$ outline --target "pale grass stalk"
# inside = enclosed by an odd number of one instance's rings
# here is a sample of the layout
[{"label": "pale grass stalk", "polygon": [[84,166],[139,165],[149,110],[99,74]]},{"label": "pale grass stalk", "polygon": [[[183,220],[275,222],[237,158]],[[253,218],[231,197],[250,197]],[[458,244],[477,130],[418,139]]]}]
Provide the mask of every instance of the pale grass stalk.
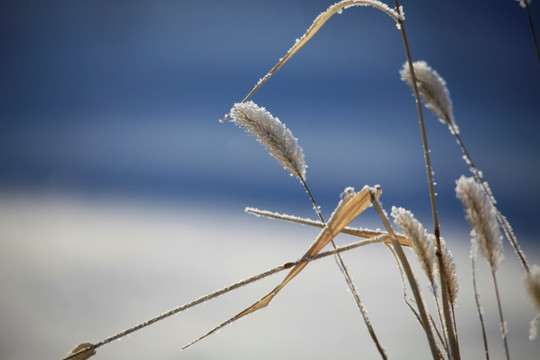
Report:
[{"label": "pale grass stalk", "polygon": [[[368,208],[371,204],[371,194],[369,186],[365,186],[362,190],[356,193],[352,188],[345,189],[340,202],[331,216],[327,224],[304,255],[303,258],[310,258],[318,253],[329,243],[333,240],[335,236],[355,218]],[[223,323],[217,326],[202,336],[181,348],[184,349],[194,344],[230,324],[249,314],[268,306],[274,297],[295,277],[307,266],[307,262],[301,262],[293,267],[281,283],[257,302]],[[381,191],[379,187],[375,192],[376,196],[380,196]]]},{"label": "pale grass stalk", "polygon": [[486,181],[483,180],[483,174],[474,164],[458,132],[454,131],[451,131],[455,137],[458,144],[463,153],[463,157],[466,163],[470,166],[470,170],[481,187],[485,195],[491,203],[495,210],[497,219],[503,229],[504,232],[507,239],[511,245],[519,259],[524,269],[527,273],[530,271],[528,263],[524,254],[519,245],[511,226],[505,216],[503,216],[496,206],[496,201]]},{"label": "pale grass stalk", "polygon": [[[452,360],[460,360],[460,353],[453,322],[450,312],[450,305],[446,291],[447,287],[442,256],[443,252],[440,236],[440,232],[434,186],[433,171],[431,164],[430,153],[421,105],[419,92],[406,32],[403,19],[397,21],[401,33],[412,81],[421,134],[429,190],[434,232],[436,243],[436,255],[440,278],[443,312],[450,350]],[[398,0],[394,0],[395,8],[398,14],[401,14],[401,8],[399,5]]]},{"label": "pale grass stalk", "polygon": [[[324,228],[325,224],[323,222],[301,217],[273,212],[250,207],[246,207],[245,212],[261,217],[266,217],[272,219],[281,220],[315,227],[320,228]],[[386,234],[385,232],[378,231],[364,228],[348,227],[348,226],[342,229],[341,233],[364,238],[370,238]],[[411,243],[406,237],[401,234],[396,234],[397,239],[402,246],[410,247]],[[388,237],[386,244],[391,244],[390,238]]]},{"label": "pale grass stalk", "polygon": [[[111,342],[119,339],[174,315],[218,297],[232,291],[298,265],[328,257],[340,253],[356,249],[363,246],[387,242],[389,238],[388,234],[383,234],[368,239],[364,239],[329,251],[321,252],[313,256],[304,258],[283,264],[261,273],[235,283],[170,310],[164,313],[134,326],[100,341],[94,344],[88,343],[84,343],[79,345],[64,358],[61,360],[73,360],[86,359],[95,354],[95,350]],[[88,356],[80,358],[81,355]]]},{"label": "pale grass stalk", "polygon": [[[452,103],[448,89],[444,80],[440,75],[423,61],[418,61],[413,63],[413,68],[415,72],[420,96],[423,100],[426,107],[431,110],[438,117],[439,121],[448,125],[450,133],[455,137],[457,143],[463,154],[463,158],[470,168],[477,181],[481,186],[483,191],[495,209],[497,218],[503,229],[506,237],[512,246],[516,254],[520,260],[525,271],[529,273],[529,266],[513,232],[511,227],[507,220],[496,207],[496,201],[488,185],[483,179],[482,172],[475,165],[460,136],[458,127],[455,122],[452,110]],[[412,89],[412,74],[406,64],[400,72],[401,77]]]},{"label": "pale grass stalk", "polygon": [[455,308],[458,294],[459,290],[459,281],[457,275],[455,263],[451,252],[445,245],[443,256],[443,267],[446,274],[447,284],[447,289],[448,297],[450,304],[450,309],[452,317],[457,346],[459,347],[459,338],[457,330],[456,318],[455,313]]},{"label": "pale grass stalk", "polygon": [[[338,265],[353,296],[355,302],[361,314],[370,335],[381,357],[386,360],[387,358],[386,352],[380,343],[367,314],[367,311],[362,303],[357,290],[353,282],[349,272],[340,253],[336,253],[335,257],[337,265]],[[323,225],[326,226],[326,223],[320,211],[320,209],[310,191],[305,181],[301,177],[301,181],[307,192],[312,202],[314,208]],[[335,251],[337,247],[333,239],[330,241]],[[349,196],[346,192],[350,189],[346,189],[342,197]]]},{"label": "pale grass stalk", "polygon": [[515,0],[519,2],[521,7],[525,9],[527,16],[529,25],[531,32],[533,42],[535,49],[536,54],[539,65],[540,65],[540,52],[535,32],[532,18],[531,13],[529,8],[529,4],[532,0]]},{"label": "pale grass stalk", "polygon": [[[285,169],[298,178],[305,189],[321,222],[326,225],[325,221],[315,200],[305,180],[307,166],[304,161],[303,151],[299,145],[297,140],[286,126],[277,118],[273,116],[264,108],[257,105],[251,101],[235,104],[230,113],[234,123],[245,129],[250,134],[256,137],[257,141],[264,145],[270,153]],[[357,290],[341,255],[336,253],[335,258],[338,266],[344,277],[365,322],[369,332],[382,358],[387,359],[385,352],[380,343],[370,322],[365,309],[361,301]],[[332,238],[330,241],[334,249],[338,249]]]},{"label": "pale grass stalk", "polygon": [[477,246],[476,242],[473,237],[471,240],[471,254],[472,274],[473,288],[475,297],[475,301],[481,327],[484,349],[486,360],[490,359],[489,355],[489,351],[487,338],[485,328],[483,316],[483,310],[480,303],[479,293],[477,284],[476,267],[476,260]]},{"label": "pale grass stalk", "polygon": [[484,194],[480,185],[472,178],[466,178],[462,176],[456,182],[456,193],[464,205],[466,217],[472,228],[471,234],[474,240],[478,242],[478,246],[488,265],[492,276],[498,308],[501,331],[505,349],[506,358],[510,359],[507,336],[507,330],[502,309],[501,301],[496,274],[499,265],[502,260],[502,238],[496,216],[496,211],[492,204]]},{"label": "pale grass stalk", "polygon": [[417,305],[419,312],[421,323],[426,335],[429,344],[433,359],[435,360],[440,359],[440,350],[437,345],[434,338],[427,311],[415,278],[409,263],[398,241],[397,240],[394,232],[385,213],[381,207],[375,193],[372,191],[370,192],[371,200],[373,206],[379,215],[386,229],[392,240],[392,245],[398,257],[407,277]]},{"label": "pale grass stalk", "polygon": [[[405,282],[405,276],[403,268],[396,253],[390,243],[386,243],[387,248],[389,249],[392,254],[397,265],[399,270],[401,282],[403,293],[403,297],[404,301],[411,311],[415,316],[419,323],[424,329],[424,325],[417,310],[412,306],[411,301],[414,302],[407,294]],[[449,355],[449,352],[446,340],[441,334],[434,321],[431,315],[428,314],[432,325],[442,346],[447,354]],[[439,347],[437,347],[439,354],[439,359],[444,359],[441,351]],[[440,308],[439,304],[437,304],[438,309]],[[441,315],[439,310],[439,319]],[[403,245],[400,241],[400,245],[404,246]],[[390,236],[388,240],[391,240]],[[435,297],[436,301],[437,299],[436,295]],[[442,319],[440,319],[440,320],[442,324]]]}]

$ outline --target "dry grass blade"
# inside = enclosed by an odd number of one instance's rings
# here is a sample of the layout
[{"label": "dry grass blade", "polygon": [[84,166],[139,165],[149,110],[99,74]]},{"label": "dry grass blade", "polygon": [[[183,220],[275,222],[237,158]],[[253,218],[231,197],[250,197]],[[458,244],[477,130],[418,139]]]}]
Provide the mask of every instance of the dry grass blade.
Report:
[{"label": "dry grass blade", "polygon": [[[244,103],[275,73],[307,43],[333,15],[347,8],[355,6],[372,6],[384,12],[393,18],[396,22],[403,19],[403,17],[383,3],[375,0],[345,0],[334,4],[316,18],[313,23],[303,35],[295,43],[288,51],[284,57],[280,59],[276,65],[261,79],[242,101]],[[228,114],[221,122],[225,122],[229,116]]]},{"label": "dry grass blade", "polygon": [[[350,187],[345,191],[343,197],[327,224],[307,251],[302,258],[306,260],[320,252],[337,234],[355,218],[364,211],[371,205],[371,201],[370,188],[366,186],[356,194]],[[185,349],[210,335],[229,324],[249,314],[267,306],[280,290],[305,268],[308,262],[307,260],[294,266],[282,282],[259,301],[210,331],[182,348]],[[380,188],[376,189],[376,197],[380,196],[381,192]]]},{"label": "dry grass blade", "polygon": [[321,252],[314,256],[309,258],[303,258],[297,261],[289,262],[235,283],[219,290],[201,297],[188,303],[173,309],[128,329],[109,337],[94,344],[88,343],[84,343],[79,345],[61,360],[70,360],[75,359],[84,360],[91,356],[90,352],[95,352],[96,349],[160,321],[178,313],[235,290],[239,288],[280,272],[287,270],[298,264],[312,261],[320,259],[360,247],[377,243],[382,243],[386,242],[388,238],[387,233],[382,235],[352,243],[329,251]]},{"label": "dry grass blade", "polygon": [[[324,228],[324,224],[322,222],[306,218],[303,218],[292,215],[284,214],[248,207],[245,210],[245,211],[256,216],[266,217],[268,218],[296,223],[320,228]],[[352,227],[347,226],[342,229],[341,233],[364,238],[371,238],[386,234],[385,232],[377,231],[369,229]],[[397,240],[399,241],[400,245],[410,247],[411,245],[409,240],[404,236],[400,234],[396,234]],[[385,243],[387,244],[391,244],[391,240],[388,238]]]},{"label": "dry grass blade", "polygon": [[96,353],[94,345],[90,343],[81,343],[72,350],[68,355],[69,358],[75,360],[84,360],[88,359]]}]

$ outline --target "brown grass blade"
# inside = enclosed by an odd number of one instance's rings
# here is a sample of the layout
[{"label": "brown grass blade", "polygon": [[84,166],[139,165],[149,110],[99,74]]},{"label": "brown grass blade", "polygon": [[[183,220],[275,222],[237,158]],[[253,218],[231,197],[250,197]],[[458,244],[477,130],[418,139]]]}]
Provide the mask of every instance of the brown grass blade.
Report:
[{"label": "brown grass blade", "polygon": [[[317,238],[301,259],[307,259],[317,254],[348,224],[371,205],[371,200],[370,189],[367,185],[362,190],[355,194],[350,187],[347,189],[343,197],[330,219]],[[183,350],[205,338],[229,324],[249,314],[267,306],[273,298],[282,288],[304,269],[308,261],[297,264],[293,267],[283,281],[275,288],[260,300],[254,304],[228,320],[192,342],[182,347]],[[376,188],[378,198],[381,193],[380,188]]]},{"label": "brown grass blade", "polygon": [[[241,102],[244,103],[275,73],[307,43],[333,15],[341,11],[346,8],[354,6],[372,6],[384,12],[393,18],[396,22],[404,18],[385,4],[375,0],[344,0],[330,6],[327,10],[319,15],[301,38],[297,39],[295,43],[288,51],[284,57],[280,59],[276,65],[262,78]],[[220,121],[225,122],[230,114]]]},{"label": "brown grass blade", "polygon": [[[278,220],[286,221],[314,227],[323,228],[324,224],[320,221],[307,218],[302,218],[294,215],[284,214],[248,207],[245,210],[245,211],[256,216],[260,216]],[[372,238],[388,233],[364,228],[359,228],[346,226],[342,229],[341,233],[363,238]],[[409,240],[404,236],[400,234],[396,234],[397,239],[402,246],[410,247],[411,245]],[[391,244],[390,238],[387,239],[385,244]]]}]

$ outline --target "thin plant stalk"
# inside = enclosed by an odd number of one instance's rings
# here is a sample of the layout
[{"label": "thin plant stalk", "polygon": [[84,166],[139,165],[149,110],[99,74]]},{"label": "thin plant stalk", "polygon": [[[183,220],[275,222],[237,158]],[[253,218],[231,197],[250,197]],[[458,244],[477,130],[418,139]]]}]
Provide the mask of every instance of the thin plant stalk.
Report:
[{"label": "thin plant stalk", "polygon": [[481,173],[475,165],[464,144],[453,122],[448,124],[452,131],[451,132],[455,137],[458,144],[465,158],[466,163],[470,166],[470,170],[473,174],[480,185],[484,193],[495,209],[497,219],[503,229],[506,237],[512,246],[524,269],[528,273],[530,273],[530,269],[524,254],[520,248],[514,235],[510,225],[504,216],[500,212],[496,206],[494,198],[489,188],[488,189]]},{"label": "thin plant stalk", "polygon": [[[405,29],[403,20],[399,19],[398,22],[400,31],[402,35],[403,42],[412,79],[413,88],[419,120],[420,127],[429,189],[435,239],[436,237],[436,255],[438,263],[440,278],[443,311],[451,353],[452,360],[460,360],[460,355],[449,307],[449,301],[447,293],[447,281],[444,269],[442,256],[443,252],[440,236],[440,232],[435,195],[433,175],[426,132],[420,98],[415,74]],[[398,1],[394,0],[396,10],[400,15],[400,7]]]},{"label": "thin plant stalk", "polygon": [[392,245],[399,259],[407,277],[416,302],[418,307],[421,322],[427,337],[433,359],[436,360],[440,358],[440,351],[435,341],[426,308],[410,265],[400,245],[395,236],[395,234],[391,226],[374,193],[370,191],[372,204],[379,215],[386,229],[392,240]]},{"label": "thin plant stalk", "polygon": [[[300,224],[319,228],[323,229],[325,225],[321,222],[305,218],[301,218],[293,215],[283,214],[272,212],[265,210],[261,210],[254,208],[246,207],[245,212],[258,216],[266,217],[272,219],[281,220]],[[341,233],[364,238],[371,238],[383,234],[383,232],[369,229],[350,227],[346,227],[342,229]],[[411,247],[410,241],[405,236],[398,234],[396,234],[399,243],[403,246]],[[390,244],[391,242],[389,238],[385,244]]]},{"label": "thin plant stalk", "polygon": [[[321,222],[326,228],[326,223],[314,198],[306,182],[306,170],[307,166],[304,160],[303,150],[299,145],[297,140],[281,121],[268,112],[265,108],[259,106],[251,101],[243,103],[235,104],[231,112],[234,123],[243,128],[251,135],[255,136],[258,142],[260,142],[279,163],[294,176],[298,178],[306,191]],[[378,340],[347,269],[341,256],[336,253],[336,262],[346,281],[367,326],[370,334],[383,358],[387,358]],[[258,303],[254,305],[253,310],[248,309],[226,322],[231,322],[267,304],[279,289],[270,294]],[[347,188],[344,196],[352,195],[352,188]],[[330,238],[333,248],[337,249],[334,240]],[[215,329],[208,334],[212,333]]]},{"label": "thin plant stalk", "polygon": [[299,264],[317,260],[340,253],[358,248],[367,245],[378,243],[383,243],[388,241],[388,234],[382,233],[381,235],[355,242],[345,246],[339,247],[337,249],[318,253],[312,257],[302,258],[298,260],[280,265],[271,269],[248,278],[201,297],[197,299],[175,308],[155,317],[145,321],[125,330],[100,341],[94,344],[88,344],[83,348],[72,353],[61,360],[71,360],[90,350],[94,350],[111,342],[117,340],[135,332],[195,306],[201,304],[244,286],[263,279],[267,277],[291,268]]},{"label": "thin plant stalk", "polygon": [[[381,357],[386,360],[387,356],[378,339],[364,307],[361,301],[357,290],[348,271],[341,254],[337,253],[335,255],[336,262],[341,271],[359,309],[366,325],[369,333]],[[301,175],[299,178],[307,193],[313,205],[315,212],[325,227],[326,223],[314,198],[306,182]],[[334,250],[337,250],[337,246],[332,238],[331,243]]]},{"label": "thin plant stalk", "polygon": [[472,274],[473,287],[474,291],[476,305],[480,323],[481,327],[484,348],[486,360],[490,359],[489,355],[489,351],[488,344],[482,312],[482,309],[480,303],[479,295],[476,278],[477,278],[476,273],[476,244],[473,240],[471,252]]},{"label": "thin plant stalk", "polygon": [[524,7],[526,11],[529,25],[531,32],[532,37],[539,65],[540,65],[540,52],[535,32],[533,23],[532,18],[528,4],[529,1],[526,0],[521,2],[524,4]]},{"label": "thin plant stalk", "polygon": [[[347,188],[342,197],[336,209],[331,216],[327,224],[319,234],[316,239],[305,253],[303,258],[309,258],[317,254],[345,227],[371,205],[371,198],[372,194],[369,187],[365,186],[360,192],[354,192],[353,188]],[[224,327],[232,323],[249,314],[266,307],[279,292],[295,277],[307,266],[307,262],[300,262],[298,265],[294,265],[282,282],[257,302],[242,311],[197,339],[182,347],[183,350],[214,333]],[[380,196],[380,188],[375,195]]]},{"label": "thin plant stalk", "polygon": [[506,357],[507,360],[510,360],[509,347],[508,348],[507,333],[507,329],[503,314],[501,302],[495,270],[492,269],[491,272],[495,290],[497,302],[500,321],[501,331],[503,339]]}]

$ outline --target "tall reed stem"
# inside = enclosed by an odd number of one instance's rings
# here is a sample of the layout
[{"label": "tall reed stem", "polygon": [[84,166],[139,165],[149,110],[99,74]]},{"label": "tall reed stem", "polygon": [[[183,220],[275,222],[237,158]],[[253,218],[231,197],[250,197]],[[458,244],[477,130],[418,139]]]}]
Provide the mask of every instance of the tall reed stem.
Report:
[{"label": "tall reed stem", "polygon": [[510,225],[504,216],[500,212],[496,206],[494,198],[484,181],[482,175],[472,160],[454,124],[450,123],[449,125],[452,129],[452,132],[465,158],[465,160],[470,167],[470,169],[488,199],[495,209],[497,219],[503,229],[506,237],[510,243],[521,262],[524,269],[529,275],[530,269],[525,257],[525,256],[521,250],[513,233]]},{"label": "tall reed stem", "polygon": [[286,263],[238,282],[189,302],[143,322],[123,331],[100,341],[94,344],[90,344],[71,354],[61,360],[71,360],[88,351],[94,350],[109,343],[119,339],[183,311],[213,299],[244,286],[285,270],[289,269],[299,264],[320,259],[343,252],[352,250],[362,246],[378,243],[384,243],[388,238],[388,234],[381,234],[372,238],[363,240],[340,247],[334,250],[323,252],[308,258],[302,258],[296,261]]},{"label": "tall reed stem", "polygon": [[486,360],[490,359],[489,355],[489,351],[487,337],[486,335],[484,321],[482,313],[477,285],[476,276],[476,245],[473,241],[471,252],[472,272],[472,279],[476,305],[480,323],[481,327],[483,342]]},{"label": "tall reed stem", "polygon": [[[382,358],[386,360],[387,356],[378,339],[364,307],[361,301],[358,293],[342,257],[340,253],[336,252],[335,256],[336,262],[342,273],[349,288],[360,311],[366,325],[369,333],[377,348]],[[325,227],[326,223],[314,198],[307,184],[302,176],[298,176],[307,193],[313,205],[315,212]],[[330,241],[335,251],[338,249],[333,239]]]},{"label": "tall reed stem", "polygon": [[[398,20],[399,27],[401,32],[411,76],[413,88],[419,120],[420,127],[429,189],[434,229],[434,233],[436,240],[436,254],[439,269],[442,299],[443,311],[450,349],[452,359],[456,360],[460,360],[460,355],[451,315],[450,316],[449,301],[447,291],[447,281],[444,269],[442,256],[443,252],[442,246],[440,238],[440,233],[434,187],[433,172],[429,153],[429,149],[419,94],[413,65],[403,20]],[[398,0],[394,0],[396,10],[401,16],[400,8]]]},{"label": "tall reed stem", "polygon": [[507,334],[506,323],[505,323],[502,309],[501,302],[495,270],[492,269],[491,272],[494,284],[496,295],[497,302],[500,321],[501,330],[505,349],[506,359],[510,360],[509,348],[508,347]]},{"label": "tall reed stem", "polygon": [[540,66],[540,52],[535,32],[533,24],[532,18],[528,4],[528,1],[524,1],[525,8],[527,15],[533,41],[535,48],[536,53],[538,62]]},{"label": "tall reed stem", "polygon": [[421,322],[426,334],[432,355],[434,360],[440,359],[440,352],[435,341],[427,312],[416,281],[409,263],[403,251],[389,222],[376,197],[371,190],[370,192],[372,205],[379,215],[391,239],[394,250],[398,257],[407,277],[417,304]]}]

